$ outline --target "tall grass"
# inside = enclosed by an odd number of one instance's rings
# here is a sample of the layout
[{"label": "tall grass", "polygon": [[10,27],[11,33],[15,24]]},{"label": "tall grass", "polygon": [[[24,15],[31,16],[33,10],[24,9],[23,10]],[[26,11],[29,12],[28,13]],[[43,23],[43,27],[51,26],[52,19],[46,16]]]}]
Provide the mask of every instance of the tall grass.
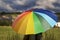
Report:
[{"label": "tall grass", "polygon": [[[11,26],[0,26],[0,40],[23,40],[24,36],[25,35],[16,34],[18,33],[14,32]],[[42,34],[42,40],[60,40],[60,28],[54,28],[52,29],[51,29],[47,31]],[[35,39],[30,39],[33,40]],[[31,38],[31,37],[30,36],[30,38]]]},{"label": "tall grass", "polygon": [[10,26],[5,27],[7,26],[0,26],[0,40],[23,40],[23,35],[18,34],[14,32]]},{"label": "tall grass", "polygon": [[47,31],[44,33],[43,34],[42,40],[60,40],[60,28],[55,28],[51,29]]}]

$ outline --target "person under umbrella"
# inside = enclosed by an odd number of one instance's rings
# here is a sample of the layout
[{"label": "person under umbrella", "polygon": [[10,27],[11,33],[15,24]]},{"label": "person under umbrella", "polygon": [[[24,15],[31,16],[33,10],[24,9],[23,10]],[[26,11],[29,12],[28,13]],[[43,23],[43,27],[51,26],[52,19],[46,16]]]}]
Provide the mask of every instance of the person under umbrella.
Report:
[{"label": "person under umbrella", "polygon": [[[40,38],[38,38],[42,36],[41,35],[41,34],[49,29],[53,28],[57,21],[57,17],[54,13],[47,10],[41,9],[31,9],[33,10],[28,10],[23,12],[22,14],[17,17],[13,23],[12,27],[17,33],[25,35],[25,36],[24,40],[28,40],[30,36],[30,35],[34,35],[35,36],[35,40],[40,40]],[[40,35],[40,36],[39,36],[39,35]]]}]

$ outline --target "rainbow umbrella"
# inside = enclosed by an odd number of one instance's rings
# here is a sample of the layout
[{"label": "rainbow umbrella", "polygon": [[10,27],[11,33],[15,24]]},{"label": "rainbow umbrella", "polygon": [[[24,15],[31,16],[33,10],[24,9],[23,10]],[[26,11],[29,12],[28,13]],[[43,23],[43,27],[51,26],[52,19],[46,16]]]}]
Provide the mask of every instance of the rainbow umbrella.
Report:
[{"label": "rainbow umbrella", "polygon": [[28,10],[24,12],[17,17],[13,23],[12,27],[14,31],[15,30],[17,33],[27,35],[32,34],[36,34],[44,32],[51,28],[53,28],[57,21],[57,17],[54,13],[47,10],[39,9],[31,9],[33,10]]}]

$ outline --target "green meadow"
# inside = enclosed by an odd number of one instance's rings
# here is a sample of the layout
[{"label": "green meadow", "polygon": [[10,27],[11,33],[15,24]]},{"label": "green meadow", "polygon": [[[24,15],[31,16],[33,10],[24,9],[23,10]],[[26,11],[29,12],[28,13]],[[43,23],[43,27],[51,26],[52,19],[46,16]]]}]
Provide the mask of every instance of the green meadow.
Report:
[{"label": "green meadow", "polygon": [[60,40],[60,28],[53,28],[49,30],[44,33],[43,32],[43,36],[42,39],[45,40]]},{"label": "green meadow", "polygon": [[0,26],[0,40],[23,40],[23,35],[21,35],[16,33],[12,30],[11,26]]},{"label": "green meadow", "polygon": [[[23,40],[24,35],[21,35],[14,32],[11,26],[0,26],[0,40]],[[42,40],[60,40],[60,28],[54,28],[52,29],[51,29],[47,31],[42,34]]]}]

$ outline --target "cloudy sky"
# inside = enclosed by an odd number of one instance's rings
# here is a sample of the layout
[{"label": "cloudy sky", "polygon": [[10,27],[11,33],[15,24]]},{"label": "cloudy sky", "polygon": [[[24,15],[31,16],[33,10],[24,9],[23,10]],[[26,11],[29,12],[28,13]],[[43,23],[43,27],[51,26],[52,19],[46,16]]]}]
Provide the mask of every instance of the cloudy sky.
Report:
[{"label": "cloudy sky", "polygon": [[0,11],[7,11],[11,12],[18,11],[22,11],[33,8],[41,8],[51,10],[58,12],[56,11],[60,11],[60,0],[0,0]]}]

